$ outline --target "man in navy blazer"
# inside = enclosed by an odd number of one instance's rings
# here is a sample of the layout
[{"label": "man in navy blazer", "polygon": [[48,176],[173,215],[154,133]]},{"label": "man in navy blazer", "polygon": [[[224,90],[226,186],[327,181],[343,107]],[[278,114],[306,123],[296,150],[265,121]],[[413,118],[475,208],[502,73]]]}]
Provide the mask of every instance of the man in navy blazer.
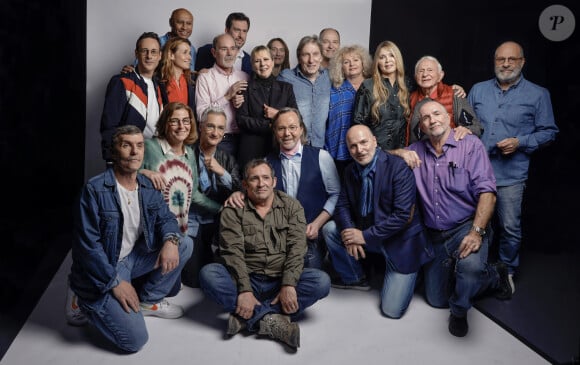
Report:
[{"label": "man in navy blazer", "polygon": [[348,130],[346,137],[347,146],[354,161],[346,168],[343,183],[334,215],[335,225],[325,225],[323,232],[333,266],[340,278],[332,284],[337,288],[367,290],[370,288],[359,258],[366,258],[365,251],[383,254],[385,261],[385,276],[381,293],[381,311],[385,316],[397,319],[404,314],[413,296],[417,274],[421,265],[431,260],[433,256],[431,247],[426,237],[416,204],[417,195],[414,175],[403,159],[386,153],[379,148],[375,137],[367,126],[355,125]]}]

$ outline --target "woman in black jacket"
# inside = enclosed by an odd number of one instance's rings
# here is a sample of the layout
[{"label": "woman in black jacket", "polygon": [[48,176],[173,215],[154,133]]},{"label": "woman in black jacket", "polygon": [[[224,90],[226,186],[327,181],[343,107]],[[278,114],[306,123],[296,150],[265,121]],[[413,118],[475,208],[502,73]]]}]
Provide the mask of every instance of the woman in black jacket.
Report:
[{"label": "woman in black jacket", "polygon": [[251,55],[253,74],[244,93],[244,102],[237,111],[236,118],[240,131],[240,142],[238,156],[238,162],[242,170],[248,160],[267,156],[272,150],[274,143],[271,127],[271,121],[279,110],[284,107],[297,107],[292,85],[286,82],[278,81],[272,73],[274,64],[269,48],[260,44],[252,50]]}]

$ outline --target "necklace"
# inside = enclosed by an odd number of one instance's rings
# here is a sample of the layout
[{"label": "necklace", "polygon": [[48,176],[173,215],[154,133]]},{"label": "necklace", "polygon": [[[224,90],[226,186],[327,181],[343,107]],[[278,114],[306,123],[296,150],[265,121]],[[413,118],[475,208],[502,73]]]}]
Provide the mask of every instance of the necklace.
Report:
[{"label": "necklace", "polygon": [[138,187],[137,187],[133,190],[129,190],[125,188],[119,184],[119,187],[123,197],[127,204],[127,205],[131,205],[133,203],[137,201],[138,193]]}]

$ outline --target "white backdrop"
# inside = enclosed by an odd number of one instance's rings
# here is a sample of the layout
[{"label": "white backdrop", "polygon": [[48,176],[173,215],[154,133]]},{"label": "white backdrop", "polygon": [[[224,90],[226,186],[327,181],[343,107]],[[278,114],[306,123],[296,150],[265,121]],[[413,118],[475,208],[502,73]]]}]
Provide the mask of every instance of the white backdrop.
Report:
[{"label": "white backdrop", "polygon": [[170,30],[168,20],[173,9],[184,7],[191,11],[194,16],[193,34],[190,39],[196,48],[210,42],[214,36],[224,31],[226,16],[232,12],[244,12],[250,19],[250,28],[244,49],[249,53],[254,46],[265,43],[273,37],[280,37],[286,41],[289,47],[292,67],[296,65],[296,47],[300,38],[306,35],[318,34],[320,30],[326,27],[333,27],[340,31],[342,45],[359,44],[368,48],[370,26],[371,0],[271,0],[267,1],[247,0],[240,2],[228,0],[193,1],[187,2],[176,0],[87,0],[87,62],[86,98],[87,104],[86,117],[85,180],[103,170],[104,162],[101,157],[99,127],[106,86],[111,76],[120,72],[122,66],[133,61],[135,42],[142,32],[153,31],[161,35]]}]

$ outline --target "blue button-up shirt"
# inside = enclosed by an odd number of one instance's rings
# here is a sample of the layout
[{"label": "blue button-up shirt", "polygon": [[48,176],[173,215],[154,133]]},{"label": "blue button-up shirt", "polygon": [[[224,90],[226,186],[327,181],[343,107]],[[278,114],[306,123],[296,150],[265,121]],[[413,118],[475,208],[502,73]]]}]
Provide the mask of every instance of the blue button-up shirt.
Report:
[{"label": "blue button-up shirt", "polygon": [[315,147],[323,148],[324,146],[326,123],[328,117],[331,85],[328,70],[321,68],[318,76],[314,82],[305,77],[300,70],[300,66],[294,67],[296,68],[283,70],[277,79],[292,84],[298,108],[302,116],[305,125],[307,129],[307,133],[310,144]]},{"label": "blue button-up shirt", "polygon": [[420,166],[413,169],[416,181],[417,189],[422,200],[424,222],[427,227],[435,229],[447,230],[455,227],[470,218],[474,217],[479,199],[481,193],[491,192],[496,193],[496,182],[493,169],[482,142],[475,135],[468,135],[460,141],[454,141],[454,131],[452,130],[443,148],[443,155],[437,156],[429,140],[424,140],[413,143],[407,148],[416,152],[422,162]]},{"label": "blue button-up shirt", "polygon": [[331,155],[335,159],[341,161],[352,160],[346,142],[346,134],[352,123],[352,117],[354,104],[357,91],[348,80],[345,80],[342,85],[337,88],[331,87],[329,110],[328,125],[326,131],[325,148]]},{"label": "blue button-up shirt", "polygon": [[[467,97],[482,124],[484,131],[481,138],[488,152],[495,174],[498,186],[508,186],[526,181],[528,176],[529,163],[532,152],[554,141],[558,130],[554,118],[549,91],[542,87],[530,82],[521,76],[520,80],[505,91],[501,89],[496,78],[475,84]],[[513,153],[504,157],[496,146],[497,142],[510,137],[516,137],[519,141],[519,148]]]}]

